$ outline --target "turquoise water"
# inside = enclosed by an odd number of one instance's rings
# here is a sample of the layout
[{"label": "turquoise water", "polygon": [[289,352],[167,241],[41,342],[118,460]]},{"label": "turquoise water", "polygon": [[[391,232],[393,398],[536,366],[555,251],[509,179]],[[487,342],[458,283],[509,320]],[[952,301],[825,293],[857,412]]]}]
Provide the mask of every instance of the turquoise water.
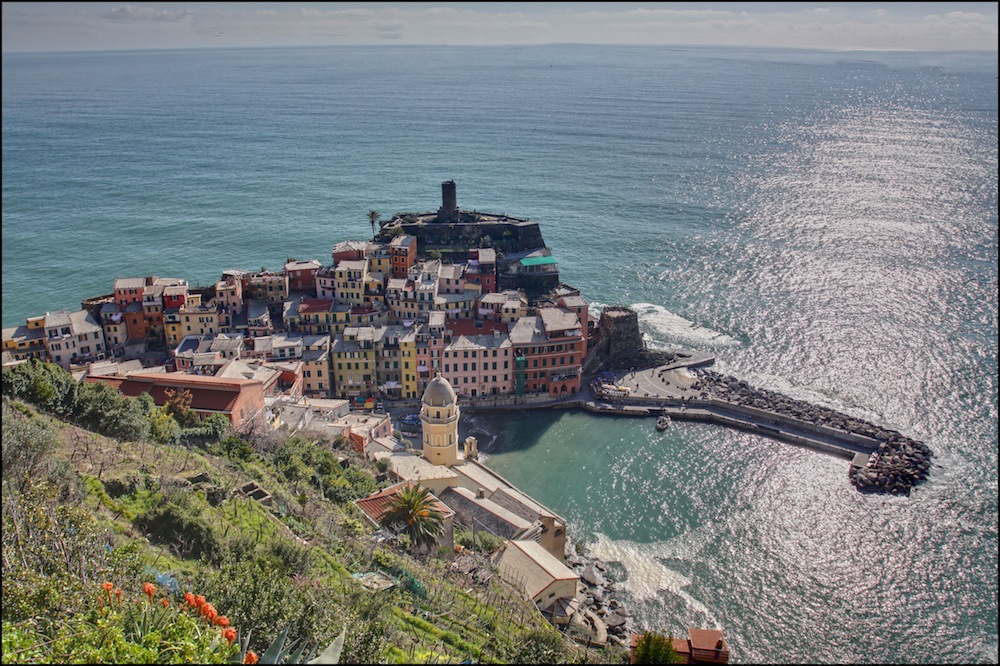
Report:
[{"label": "turquoise water", "polygon": [[689,626],[723,627],[737,662],[997,662],[997,71],[995,54],[843,53],[777,50],[558,46],[495,48],[357,48],[12,55],[3,56],[3,326],[110,291],[114,277],[154,274],[209,284],[224,268],[277,268],[290,256],[327,261],[333,243],[370,234],[366,213],[436,210],[442,180],[456,179],[460,207],[536,218],[566,280],[596,304],[634,305],[650,345],[704,350],[717,356],[717,369],[759,385],[846,411],[927,442],[936,453],[930,480],[909,498],[859,495],[847,482],[845,461],[749,434],[679,422],[661,434],[648,422],[560,412],[465,418],[463,428],[478,435],[492,467],[572,521],[572,532],[617,568],[640,625],[677,634]]}]

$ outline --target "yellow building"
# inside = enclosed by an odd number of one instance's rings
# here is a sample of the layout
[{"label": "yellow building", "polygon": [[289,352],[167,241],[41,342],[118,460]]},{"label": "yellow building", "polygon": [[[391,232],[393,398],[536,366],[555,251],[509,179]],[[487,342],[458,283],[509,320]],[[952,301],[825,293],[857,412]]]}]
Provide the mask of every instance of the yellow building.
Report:
[{"label": "yellow building", "polygon": [[334,273],[334,284],[336,299],[343,303],[354,306],[360,306],[365,304],[365,281],[368,271],[368,265],[367,261],[349,260],[341,260],[336,266]]},{"label": "yellow building", "polygon": [[368,272],[375,273],[380,273],[386,276],[390,274],[392,269],[392,263],[391,259],[392,255],[390,245],[383,243],[373,243],[368,244],[364,253],[368,268]]},{"label": "yellow building", "polygon": [[223,331],[221,325],[217,308],[212,304],[201,304],[200,299],[196,305],[192,305],[190,299],[178,312],[180,317],[181,339],[189,335],[215,335]]},{"label": "yellow building", "polygon": [[347,327],[343,334],[335,335],[330,346],[330,357],[334,379],[334,393],[343,400],[352,397],[366,397],[376,394],[376,351],[374,343],[375,331],[374,327]]},{"label": "yellow building", "polygon": [[458,425],[460,414],[457,397],[451,385],[439,375],[429,382],[423,395],[420,416],[422,428],[423,457],[435,465],[454,465],[459,463],[458,444]]},{"label": "yellow building", "polygon": [[303,394],[325,397],[332,394],[333,378],[330,371],[330,355],[329,351],[330,341],[329,337],[325,335],[310,335],[302,337],[303,347],[302,356]]},{"label": "yellow building", "polygon": [[26,319],[26,325],[7,329],[3,329],[3,350],[10,352],[12,358],[16,360],[24,360],[32,358],[38,358],[43,360],[47,359],[47,350],[45,345],[44,316],[39,316]]},{"label": "yellow building", "polygon": [[405,335],[400,337],[400,354],[402,369],[402,398],[418,398],[418,380],[416,332],[411,326]]},{"label": "yellow building", "polygon": [[249,281],[248,290],[250,299],[267,301],[269,304],[280,303],[286,300],[289,294],[289,286],[288,277],[285,272],[273,272],[265,271],[252,276]]}]

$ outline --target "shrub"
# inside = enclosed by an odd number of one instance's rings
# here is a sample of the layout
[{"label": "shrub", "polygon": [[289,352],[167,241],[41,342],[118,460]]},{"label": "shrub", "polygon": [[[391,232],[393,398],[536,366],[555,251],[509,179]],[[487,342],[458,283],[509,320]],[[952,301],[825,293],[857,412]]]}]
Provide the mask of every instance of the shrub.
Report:
[{"label": "shrub", "polygon": [[46,426],[32,420],[11,406],[10,401],[5,396],[2,406],[2,464],[4,481],[15,480],[19,485],[23,485],[28,477],[40,475],[49,455],[56,447],[57,441],[56,433]]},{"label": "shrub", "polygon": [[645,632],[638,640],[632,654],[633,663],[640,664],[657,664],[682,663],[686,660],[674,650],[672,638],[651,632]]},{"label": "shrub", "polygon": [[172,547],[179,556],[199,558],[203,555],[216,558],[220,549],[220,541],[208,519],[203,514],[207,503],[195,494],[179,492],[169,496],[163,496],[157,505],[135,518],[135,524],[147,534],[150,539]]},{"label": "shrub", "polygon": [[324,583],[318,582],[314,585],[296,585],[290,575],[269,558],[258,557],[248,560],[223,562],[218,570],[201,572],[197,585],[208,597],[216,599],[220,608],[225,608],[232,622],[240,626],[253,628],[249,647],[259,654],[280,634],[283,628],[290,627],[290,633],[307,642],[327,644],[333,640],[333,625],[340,626],[339,608],[331,602],[333,591]]}]

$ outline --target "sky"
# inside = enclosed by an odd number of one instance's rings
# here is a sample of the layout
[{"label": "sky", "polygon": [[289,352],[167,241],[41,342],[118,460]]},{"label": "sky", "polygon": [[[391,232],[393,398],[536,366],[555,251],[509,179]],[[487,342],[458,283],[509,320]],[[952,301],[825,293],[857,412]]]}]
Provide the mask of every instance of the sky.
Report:
[{"label": "sky", "polygon": [[736,2],[620,3],[584,2],[556,3],[536,2],[465,3],[383,2],[291,2],[276,3],[144,2],[113,3],[2,2],[2,49],[3,53],[49,51],[411,44],[440,45],[499,45],[564,43],[752,46],[863,50],[998,50],[998,4],[989,2],[844,2],[836,3]]}]

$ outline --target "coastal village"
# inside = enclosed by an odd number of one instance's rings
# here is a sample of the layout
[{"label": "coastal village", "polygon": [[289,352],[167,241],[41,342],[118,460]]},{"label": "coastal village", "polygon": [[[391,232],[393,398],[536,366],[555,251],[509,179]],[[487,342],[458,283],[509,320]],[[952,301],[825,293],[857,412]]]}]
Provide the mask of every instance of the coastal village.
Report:
[{"label": "coastal village", "polygon": [[[925,445],[860,420],[747,386],[744,382],[702,369],[714,360],[708,355],[646,350],[634,310],[608,306],[597,316],[579,291],[560,281],[557,261],[543,240],[536,221],[458,208],[455,182],[446,181],[437,212],[397,214],[385,222],[370,212],[373,241],[343,241],[333,246],[329,260],[289,258],[281,271],[224,270],[212,286],[193,286],[180,277],[118,277],[111,293],[82,300],[80,310],[47,312],[3,332],[3,366],[39,359],[60,365],[82,383],[106,383],[132,398],[147,392],[159,407],[182,392],[199,418],[223,414],[237,433],[254,434],[281,428],[348,440],[355,450],[387,469],[395,483],[355,503],[376,527],[393,496],[415,483],[432,492],[447,525],[438,546],[453,548],[452,525],[485,530],[504,540],[492,563],[501,578],[523,592],[552,624],[582,626],[594,644],[629,646],[632,626],[600,564],[581,557],[568,539],[566,520],[478,462],[477,440],[458,436],[461,411],[576,407],[599,413],[658,418],[656,428],[667,429],[672,418],[716,422],[849,458],[849,478],[861,491],[905,494],[928,474],[930,452]],[[690,662],[726,663],[729,651],[721,630],[694,628],[673,647]]]},{"label": "coastal village", "polygon": [[[533,221],[458,209],[454,181],[442,183],[442,204],[436,213],[400,214],[378,226],[377,213],[370,213],[374,241],[343,241],[332,247],[331,261],[289,259],[281,271],[224,270],[215,285],[197,288],[181,277],[119,277],[110,294],[84,299],[79,310],[48,312],[2,332],[4,366],[38,359],[60,365],[82,383],[107,383],[132,398],[146,392],[161,406],[176,392],[190,396],[190,410],[203,419],[222,413],[237,433],[249,434],[280,428],[348,439],[357,451],[389,469],[397,483],[355,503],[377,528],[392,497],[414,483],[430,490],[445,520],[438,546],[453,548],[453,524],[490,532],[505,543],[492,562],[501,579],[521,590],[555,626],[579,625],[593,645],[629,645],[630,619],[614,597],[602,564],[581,558],[568,538],[566,520],[478,462],[475,438],[459,439],[460,404],[498,409],[551,402],[580,394],[588,352],[600,338],[599,323],[578,291],[561,283],[556,262]],[[695,629],[692,638],[674,641],[681,654],[702,654],[705,630],[712,634],[710,660],[726,662],[729,652],[720,631]],[[265,490],[249,487],[247,495],[268,502]]]}]

